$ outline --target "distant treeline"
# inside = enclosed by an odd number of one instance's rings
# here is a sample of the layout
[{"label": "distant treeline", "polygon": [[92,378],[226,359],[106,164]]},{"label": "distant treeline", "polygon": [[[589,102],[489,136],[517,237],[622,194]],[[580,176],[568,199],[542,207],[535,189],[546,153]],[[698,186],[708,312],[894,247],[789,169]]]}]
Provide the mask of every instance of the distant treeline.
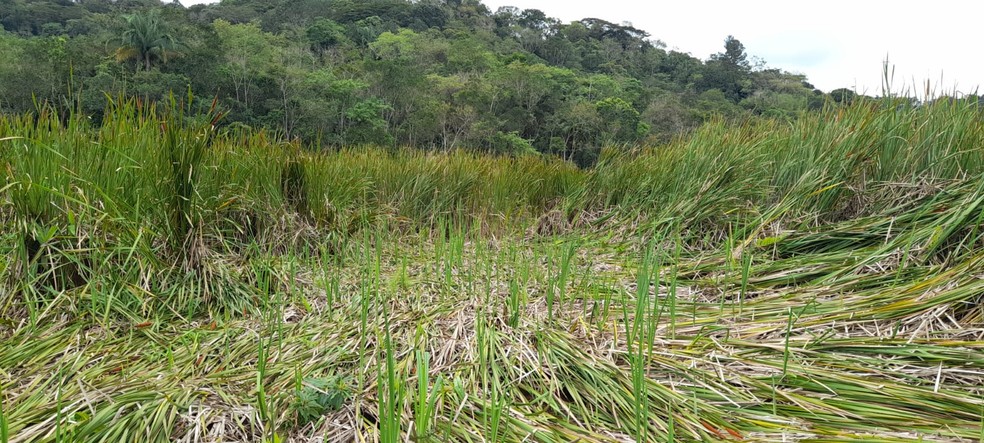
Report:
[{"label": "distant treeline", "polygon": [[369,144],[442,149],[463,148],[505,153],[539,152],[559,155],[585,165],[593,162],[603,144],[658,144],[717,115],[734,118],[752,115],[794,118],[803,111],[817,109],[829,101],[850,101],[855,97],[847,88],[824,94],[798,75],[765,66],[764,62],[749,57],[740,41],[728,35],[721,51],[705,60],[670,49],[641,29],[591,18],[564,24],[538,10],[500,8],[497,12],[474,0],[231,0],[189,7],[152,0],[0,0],[0,111],[11,113],[30,111],[40,102],[72,106],[100,120],[109,96],[127,95],[158,101],[172,92],[193,91],[208,103],[214,96],[228,112],[222,123],[268,129],[317,147]]}]

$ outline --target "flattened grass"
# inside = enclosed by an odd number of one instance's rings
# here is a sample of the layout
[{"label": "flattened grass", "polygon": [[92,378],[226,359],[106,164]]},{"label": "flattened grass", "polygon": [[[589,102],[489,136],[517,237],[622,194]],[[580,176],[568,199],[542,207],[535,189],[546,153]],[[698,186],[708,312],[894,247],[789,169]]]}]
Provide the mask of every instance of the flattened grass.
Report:
[{"label": "flattened grass", "polygon": [[[555,159],[360,149],[313,153],[262,134],[224,133],[210,117],[183,116],[176,143],[163,142],[176,114],[135,103],[117,103],[98,128],[79,118],[59,119],[53,112],[0,117],[0,163],[6,171],[0,197],[0,441],[544,441],[980,441],[984,406],[984,303],[982,114],[979,108],[941,101],[928,107],[863,103],[785,122],[709,123],[691,138],[637,153],[608,151],[597,168],[582,171]],[[174,146],[203,142],[201,156],[174,169]],[[301,397],[343,399],[340,407],[301,410]],[[176,170],[193,182],[182,194],[173,187]]]}]

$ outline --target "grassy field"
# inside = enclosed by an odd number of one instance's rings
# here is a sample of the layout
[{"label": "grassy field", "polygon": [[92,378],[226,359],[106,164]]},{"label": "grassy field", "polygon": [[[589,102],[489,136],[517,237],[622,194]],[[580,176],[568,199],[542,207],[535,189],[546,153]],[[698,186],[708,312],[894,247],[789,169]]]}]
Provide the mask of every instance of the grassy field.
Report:
[{"label": "grassy field", "polygon": [[266,134],[216,128],[222,114],[205,103],[153,107],[134,102],[115,102],[98,128],[84,118],[47,111],[0,118],[0,390],[0,442],[435,441],[495,442],[760,441],[789,442],[913,441],[984,442],[984,115],[977,106],[943,101],[920,107],[885,101],[830,109],[792,121],[713,122],[668,146],[636,151],[606,151],[597,167],[583,171],[556,159],[355,148],[315,154]]}]

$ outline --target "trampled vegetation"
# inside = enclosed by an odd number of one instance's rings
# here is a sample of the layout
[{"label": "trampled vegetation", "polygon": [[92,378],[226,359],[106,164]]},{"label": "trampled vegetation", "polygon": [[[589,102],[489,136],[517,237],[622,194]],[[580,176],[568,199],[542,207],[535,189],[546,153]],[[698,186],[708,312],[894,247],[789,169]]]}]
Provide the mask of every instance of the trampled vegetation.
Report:
[{"label": "trampled vegetation", "polygon": [[984,232],[984,120],[977,102],[940,101],[921,106],[887,100],[835,107],[788,122],[753,120],[740,124],[714,120],[687,137],[655,149],[605,151],[596,167],[585,170],[551,157],[365,149],[313,152],[254,131],[217,127],[218,109],[179,102],[160,107],[125,100],[116,102],[97,125],[84,116],[43,111],[0,118],[0,222],[0,441],[730,441],[978,441],[984,439]]}]

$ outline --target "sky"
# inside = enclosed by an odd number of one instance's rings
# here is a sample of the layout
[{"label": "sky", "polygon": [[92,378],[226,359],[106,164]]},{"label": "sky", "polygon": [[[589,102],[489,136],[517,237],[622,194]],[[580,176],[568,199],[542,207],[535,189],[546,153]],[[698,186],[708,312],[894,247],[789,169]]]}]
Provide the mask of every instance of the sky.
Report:
[{"label": "sky", "polygon": [[[768,66],[806,75],[812,84],[825,91],[844,87],[870,95],[881,95],[884,62],[887,58],[891,70],[893,91],[923,96],[928,82],[935,94],[972,93],[984,84],[984,58],[977,56],[980,37],[980,17],[984,16],[984,2],[977,0],[890,1],[886,0],[751,0],[747,1],[693,0],[482,0],[493,12],[502,6],[538,9],[565,22],[591,17],[618,23],[628,23],[651,34],[651,38],[664,42],[669,50],[685,52],[702,59],[723,50],[724,39],[731,34],[743,43],[749,55],[764,60]],[[185,6],[210,1],[185,0]]]}]

